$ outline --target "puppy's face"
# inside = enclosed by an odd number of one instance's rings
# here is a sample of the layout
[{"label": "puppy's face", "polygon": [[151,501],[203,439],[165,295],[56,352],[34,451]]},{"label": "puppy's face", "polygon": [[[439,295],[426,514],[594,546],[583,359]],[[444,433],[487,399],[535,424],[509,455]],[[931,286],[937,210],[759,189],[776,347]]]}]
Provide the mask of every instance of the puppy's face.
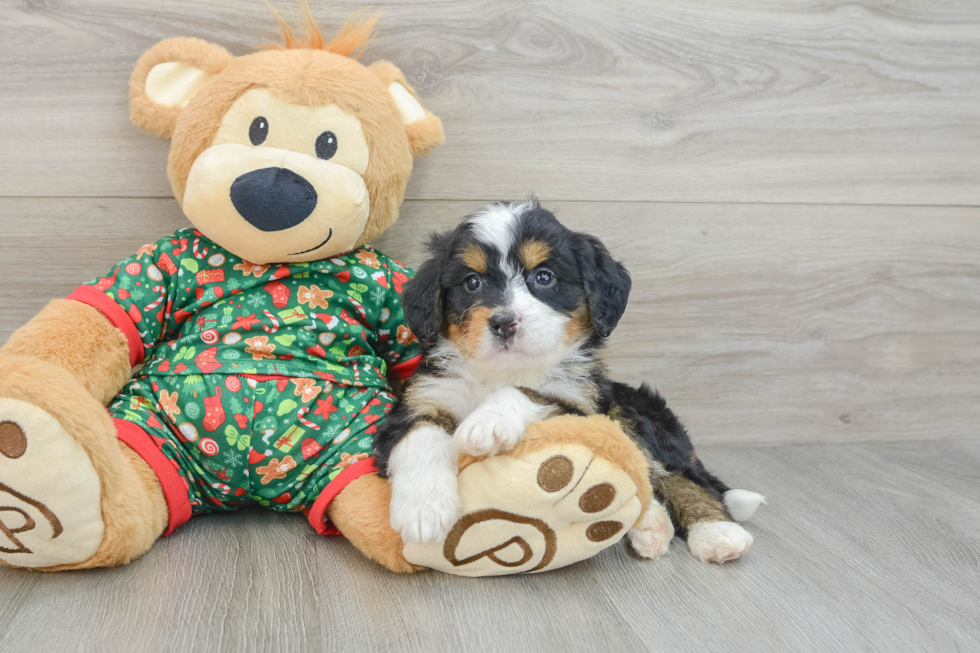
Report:
[{"label": "puppy's face", "polygon": [[433,255],[406,289],[404,301],[409,324],[422,341],[431,346],[440,338],[453,343],[463,357],[503,368],[523,368],[562,358],[571,348],[609,334],[625,308],[630,286],[628,273],[595,238],[570,231],[561,225],[552,214],[533,203],[493,205],[467,219],[454,231],[434,237],[432,244]]}]

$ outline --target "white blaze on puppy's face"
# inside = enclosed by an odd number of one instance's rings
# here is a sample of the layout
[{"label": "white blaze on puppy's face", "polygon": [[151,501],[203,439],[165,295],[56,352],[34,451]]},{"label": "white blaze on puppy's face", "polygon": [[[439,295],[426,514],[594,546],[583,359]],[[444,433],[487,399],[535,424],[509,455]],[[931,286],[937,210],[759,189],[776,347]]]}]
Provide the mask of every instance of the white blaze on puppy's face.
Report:
[{"label": "white blaze on puppy's face", "polygon": [[[518,241],[518,222],[520,217],[531,205],[527,204],[491,205],[468,220],[475,240],[497,255],[492,257],[483,283],[502,285],[499,301],[493,306],[473,306],[464,313],[464,324],[459,330],[467,336],[459,349],[466,358],[483,361],[507,369],[553,365],[569,353],[575,343],[569,343],[566,336],[572,316],[557,310],[532,294],[529,288],[528,269],[513,262],[522,258],[517,254],[525,243]],[[491,326],[493,318],[512,317],[517,332],[505,340],[496,334]]]}]

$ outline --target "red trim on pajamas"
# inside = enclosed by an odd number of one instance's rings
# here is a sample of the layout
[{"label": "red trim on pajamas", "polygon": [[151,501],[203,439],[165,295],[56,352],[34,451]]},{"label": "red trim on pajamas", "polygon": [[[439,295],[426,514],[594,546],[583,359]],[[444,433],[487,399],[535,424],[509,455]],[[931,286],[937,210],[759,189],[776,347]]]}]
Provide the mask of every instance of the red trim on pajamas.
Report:
[{"label": "red trim on pajamas", "polygon": [[98,310],[115,326],[122,331],[127,340],[130,353],[130,364],[133,368],[144,359],[144,346],[138,330],[136,326],[125,310],[103,292],[91,286],[82,285],[65,298],[89,305]]},{"label": "red trim on pajamas", "polygon": [[169,514],[169,523],[162,535],[167,537],[178,527],[188,521],[192,515],[192,509],[188,497],[188,488],[171,462],[161,451],[150,434],[134,423],[114,418],[118,439],[127,445],[146,462],[157,477],[163,491]]},{"label": "red trim on pajamas", "polygon": [[311,508],[309,514],[309,523],[319,533],[326,536],[343,534],[326,520],[326,511],[331,502],[352,482],[361,476],[379,471],[374,464],[374,456],[360,461],[344,470],[329,483],[320,494]]},{"label": "red trim on pajamas", "polygon": [[397,379],[402,380],[410,378],[415,372],[422,359],[421,353],[419,355],[393,366],[392,371]]}]

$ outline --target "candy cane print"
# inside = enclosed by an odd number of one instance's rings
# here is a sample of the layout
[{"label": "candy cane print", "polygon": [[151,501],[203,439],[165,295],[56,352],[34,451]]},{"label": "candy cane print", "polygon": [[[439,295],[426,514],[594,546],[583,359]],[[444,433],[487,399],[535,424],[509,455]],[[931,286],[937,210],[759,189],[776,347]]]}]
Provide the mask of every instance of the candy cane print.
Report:
[{"label": "candy cane print", "polygon": [[192,248],[192,252],[195,258],[200,259],[207,257],[209,251],[209,247],[204,247],[202,252],[199,252],[200,239],[196,238],[193,243]]},{"label": "candy cane print", "polygon": [[300,409],[297,414],[297,418],[300,423],[309,428],[313,430],[320,430],[320,426],[306,419],[305,420],[305,415],[310,411],[310,407],[307,406]]},{"label": "candy cane print", "polygon": [[[317,325],[317,319],[320,315],[312,311],[309,316],[311,320],[311,325],[302,327],[307,330],[312,332],[316,331]],[[324,326],[326,327],[326,323]]]},{"label": "candy cane print", "polygon": [[271,334],[277,332],[279,328],[279,322],[272,313],[268,310],[263,310],[263,314],[271,321],[273,325],[271,328],[267,325],[262,325],[263,330]]},{"label": "candy cane print", "polygon": [[144,308],[146,311],[150,311],[154,310],[159,307],[163,300],[165,296],[165,288],[161,285],[152,287],[152,291],[155,293],[160,293],[159,297]]}]

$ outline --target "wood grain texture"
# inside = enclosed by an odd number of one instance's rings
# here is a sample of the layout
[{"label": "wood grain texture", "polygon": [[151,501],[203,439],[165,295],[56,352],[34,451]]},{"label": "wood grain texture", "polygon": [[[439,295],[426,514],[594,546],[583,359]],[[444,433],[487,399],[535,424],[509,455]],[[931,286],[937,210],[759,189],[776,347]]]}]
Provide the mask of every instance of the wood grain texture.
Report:
[{"label": "wood grain texture", "polygon": [[[497,0],[419,2],[390,0],[382,32],[363,59],[396,61],[446,127],[448,144],[419,165],[408,194],[415,199],[511,198],[533,189],[547,197],[571,200],[636,200],[977,205],[980,198],[980,4],[969,2],[746,0],[708,4],[695,0],[574,2]],[[125,86],[137,57],[160,38],[192,35],[218,42],[240,55],[279,35],[264,3],[227,0],[65,0],[45,2],[11,0],[0,6],[0,113],[5,117],[0,162],[0,196],[168,196],[164,165],[167,144],[139,133],[129,122]],[[311,1],[326,30],[335,29],[362,0]],[[299,17],[287,0],[277,3],[287,16]]]},{"label": "wood grain texture", "polygon": [[[632,382],[648,381],[662,391],[699,443],[757,443],[971,438],[980,435],[980,231],[980,209],[964,208],[595,203],[548,202],[567,225],[597,234],[630,269],[635,280],[630,304],[605,356],[615,377]],[[0,199],[5,236],[0,243],[0,278],[11,280],[0,295],[0,340],[29,319],[51,298],[64,296],[82,282],[102,274],[141,245],[187,224],[172,199]],[[431,231],[453,227],[480,202],[408,202],[397,225],[375,244],[383,251],[414,267],[424,259],[423,243]]]},{"label": "wood grain texture", "polygon": [[361,557],[345,540],[319,537],[296,516],[253,511],[196,518],[127,568],[48,575],[0,568],[0,649],[7,653],[43,651],[294,651],[298,650],[499,651],[872,651],[971,650],[979,639],[980,576],[980,442],[937,442],[761,447],[719,447],[702,450],[703,459],[733,484],[764,491],[770,499],[748,526],[757,540],[744,559],[721,567],[696,563],[680,540],[658,561],[638,561],[619,545],[589,561],[547,574],[474,580],[429,573],[406,577],[389,574]]}]

